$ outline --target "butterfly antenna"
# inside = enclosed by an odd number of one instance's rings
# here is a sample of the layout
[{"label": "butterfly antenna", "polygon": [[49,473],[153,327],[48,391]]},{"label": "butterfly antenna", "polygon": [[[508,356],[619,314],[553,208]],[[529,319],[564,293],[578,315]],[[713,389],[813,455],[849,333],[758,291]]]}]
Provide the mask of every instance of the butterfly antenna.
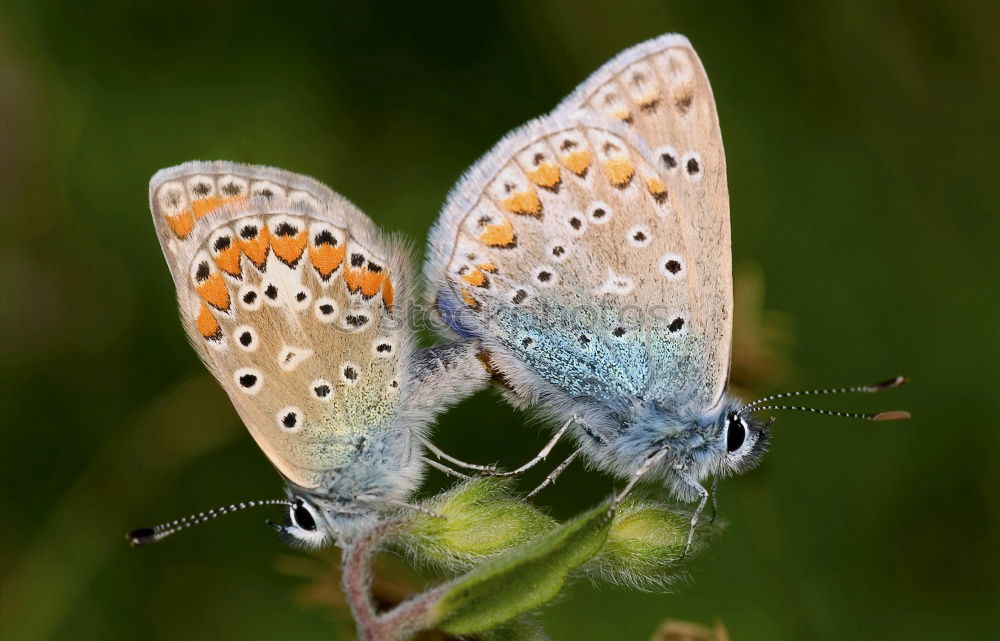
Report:
[{"label": "butterfly antenna", "polygon": [[[880,421],[903,420],[911,418],[909,412],[903,411],[886,411],[874,413],[863,413],[845,412],[798,406],[774,405],[760,406],[748,410],[751,413],[780,410],[793,410],[809,412],[824,415],[863,419],[873,421]],[[744,408],[741,412],[742,413],[748,409]]]},{"label": "butterfly antenna", "polygon": [[201,523],[214,519],[223,515],[253,507],[270,505],[293,506],[292,502],[279,499],[255,501],[242,502],[198,513],[150,528],[142,528],[126,532],[126,538],[132,547],[151,544],[161,540],[175,533]]},{"label": "butterfly antenna", "polygon": [[[774,394],[751,402],[739,410],[739,414],[758,411],[756,407],[778,399],[800,396],[813,395],[829,395],[851,393],[874,393],[898,387],[909,382],[908,378],[904,376],[898,376],[891,379],[874,384],[840,388],[804,390]],[[803,408],[787,408],[783,407],[780,409],[805,409]]]}]

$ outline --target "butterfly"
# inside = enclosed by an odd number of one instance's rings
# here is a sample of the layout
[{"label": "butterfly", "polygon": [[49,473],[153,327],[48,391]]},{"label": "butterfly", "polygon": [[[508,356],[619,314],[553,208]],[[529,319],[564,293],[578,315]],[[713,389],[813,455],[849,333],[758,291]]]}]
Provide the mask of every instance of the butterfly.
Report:
[{"label": "butterfly", "polygon": [[[615,505],[644,477],[661,479],[677,499],[700,502],[693,514],[691,535],[709,496],[704,479],[751,469],[761,458],[769,442],[768,424],[755,419],[754,413],[780,408],[767,404],[779,395],[746,404],[727,392],[732,343],[733,302],[728,191],[722,137],[711,87],[699,58],[684,35],[668,34],[632,47],[605,64],[548,115],[511,132],[469,170],[452,191],[430,235],[425,273],[432,304],[453,337],[481,342],[493,375],[514,405],[534,408],[563,425],[539,455],[514,474],[541,461],[564,434],[572,436],[577,448],[536,491],[552,481],[575,457],[582,456],[592,465],[630,480]],[[900,385],[901,377],[882,384],[839,390],[869,392]],[[903,417],[905,413],[889,412],[863,416],[877,421]]]},{"label": "butterfly", "polygon": [[402,239],[384,234],[354,205],[314,179],[273,168],[221,161],[191,162],[157,172],[150,181],[150,207],[160,243],[176,288],[182,323],[195,350],[229,396],[248,431],[285,481],[288,499],[246,502],[127,534],[133,545],[153,542],[197,522],[253,505],[278,504],[288,508],[287,523],[273,524],[284,539],[309,547],[347,541],[386,511],[415,507],[405,502],[421,480],[426,463],[450,472],[450,468],[424,456],[424,447],[455,464],[484,469],[449,457],[426,441],[427,428],[438,412],[485,383],[487,373],[473,356],[479,347],[468,341],[418,350],[413,329],[407,322],[413,300],[410,259]]}]

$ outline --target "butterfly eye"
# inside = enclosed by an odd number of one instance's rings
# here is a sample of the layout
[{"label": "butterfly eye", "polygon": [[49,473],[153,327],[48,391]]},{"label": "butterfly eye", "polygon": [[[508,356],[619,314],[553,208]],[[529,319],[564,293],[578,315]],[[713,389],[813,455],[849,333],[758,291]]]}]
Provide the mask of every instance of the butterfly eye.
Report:
[{"label": "butterfly eye", "polygon": [[727,452],[731,453],[737,451],[743,445],[746,435],[746,430],[742,420],[734,416],[729,418],[726,439]]},{"label": "butterfly eye", "polygon": [[294,525],[306,531],[315,531],[317,526],[312,514],[305,506],[303,502],[299,499],[291,509],[291,519]]}]

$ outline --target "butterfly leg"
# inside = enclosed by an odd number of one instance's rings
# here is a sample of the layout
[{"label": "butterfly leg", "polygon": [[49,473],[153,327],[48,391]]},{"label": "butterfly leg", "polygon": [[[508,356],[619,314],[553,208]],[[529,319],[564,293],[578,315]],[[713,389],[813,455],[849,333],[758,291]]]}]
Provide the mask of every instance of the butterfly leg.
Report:
[{"label": "butterfly leg", "polygon": [[462,473],[452,469],[427,457],[422,457],[425,463],[446,474],[463,480],[467,480],[471,477]]},{"label": "butterfly leg", "polygon": [[540,462],[546,459],[546,458],[557,443],[567,430],[572,423],[579,419],[574,415],[562,426],[536,456],[520,467],[510,472],[498,472],[493,476],[504,477],[516,476],[533,467]]},{"label": "butterfly leg", "polygon": [[463,461],[449,455],[436,446],[427,439],[421,438],[420,440],[426,448],[438,458],[445,461],[462,468],[484,472],[490,474],[496,474],[499,470],[494,466],[487,466],[469,463]]},{"label": "butterfly leg", "polygon": [[714,523],[717,515],[717,499],[718,477],[713,478],[712,486],[710,491],[712,502],[712,511],[711,522]]},{"label": "butterfly leg", "polygon": [[631,491],[638,483],[645,474],[664,458],[669,451],[669,447],[662,447],[647,458],[633,474],[626,486],[615,498],[610,505],[607,516],[610,517]]},{"label": "butterfly leg", "polygon": [[577,449],[548,475],[540,485],[539,485],[528,494],[527,494],[526,498],[531,498],[537,494],[546,487],[554,483],[557,478],[575,459],[581,452],[582,449]]},{"label": "butterfly leg", "polygon": [[681,481],[700,496],[699,503],[692,516],[690,527],[684,554],[686,556],[689,551],[692,544],[696,526],[705,507],[710,493],[684,470],[675,470],[674,472]]}]

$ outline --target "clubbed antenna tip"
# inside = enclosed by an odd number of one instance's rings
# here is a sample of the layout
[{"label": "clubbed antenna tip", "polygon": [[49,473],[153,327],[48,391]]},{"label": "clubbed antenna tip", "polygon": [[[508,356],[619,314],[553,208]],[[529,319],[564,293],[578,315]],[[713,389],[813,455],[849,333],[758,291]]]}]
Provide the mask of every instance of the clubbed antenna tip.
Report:
[{"label": "clubbed antenna tip", "polygon": [[906,411],[884,411],[874,415],[871,420],[876,421],[883,421],[906,420],[910,419],[911,417],[910,413]]},{"label": "clubbed antenna tip", "polygon": [[136,547],[147,544],[154,543],[157,539],[156,533],[153,528],[141,528],[127,532],[125,536],[131,547]]},{"label": "clubbed antenna tip", "polygon": [[291,506],[294,504],[288,500],[276,499],[275,500],[253,501],[242,502],[209,510],[195,514],[150,528],[142,528],[126,532],[126,539],[132,548],[154,543],[166,537],[195,525],[214,519],[220,516],[253,507],[271,505]]},{"label": "clubbed antenna tip", "polygon": [[879,391],[887,389],[890,389],[901,386],[910,382],[908,377],[901,375],[871,386]]}]

